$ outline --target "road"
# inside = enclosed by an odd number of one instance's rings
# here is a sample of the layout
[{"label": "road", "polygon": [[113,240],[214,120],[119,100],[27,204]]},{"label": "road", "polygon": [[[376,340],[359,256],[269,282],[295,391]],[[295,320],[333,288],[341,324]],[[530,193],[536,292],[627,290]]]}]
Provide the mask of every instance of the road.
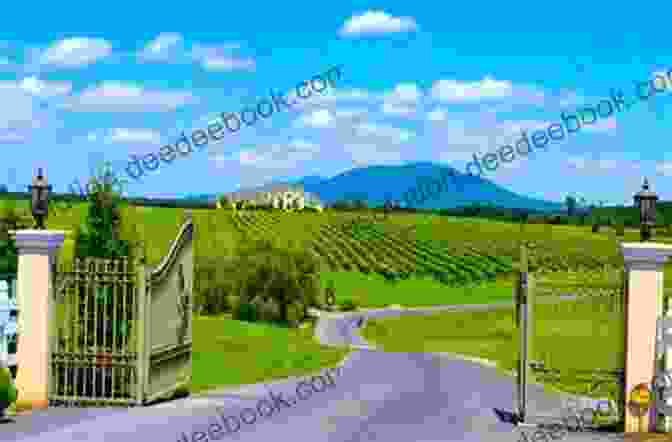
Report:
[{"label": "road", "polygon": [[[257,416],[255,423],[241,424],[241,429],[232,434],[219,433],[219,439],[255,442],[274,440],[298,440],[336,442],[384,441],[389,442],[436,442],[443,441],[504,442],[521,440],[511,425],[500,423],[492,412],[493,407],[511,410],[515,396],[512,379],[483,364],[448,355],[421,353],[386,353],[370,346],[357,334],[360,317],[379,317],[404,314],[425,314],[438,310],[479,310],[499,307],[483,305],[411,309],[380,309],[349,313],[321,314],[316,329],[316,337],[326,345],[353,345],[355,349],[332,374],[333,383],[325,391],[276,410],[268,417]],[[45,442],[91,441],[142,442],[153,440],[185,442],[218,440],[194,432],[207,432],[211,423],[223,424],[218,412],[228,416],[239,415],[244,408],[253,408],[270,393],[296,397],[296,386],[303,376],[270,383],[250,385],[242,388],[210,391],[206,394],[147,407],[123,410],[91,409],[84,416],[81,410],[51,410],[15,418],[15,422],[0,425],[0,441]],[[539,385],[530,386],[530,407],[538,414],[554,414],[562,407],[563,397],[543,392]],[[623,435],[571,434],[565,440],[571,441],[606,440],[623,440]],[[511,305],[503,302],[499,308]]]}]

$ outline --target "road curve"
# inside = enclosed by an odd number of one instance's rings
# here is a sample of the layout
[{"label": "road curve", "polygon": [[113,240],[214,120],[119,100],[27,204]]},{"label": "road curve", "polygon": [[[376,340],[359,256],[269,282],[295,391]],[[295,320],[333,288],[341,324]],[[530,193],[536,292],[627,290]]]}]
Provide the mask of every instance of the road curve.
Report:
[{"label": "road curve", "polygon": [[[388,353],[374,349],[361,338],[357,330],[367,319],[402,314],[424,314],[444,310],[475,310],[509,307],[510,302],[492,306],[451,306],[411,309],[377,309],[350,313],[320,314],[315,335],[324,345],[352,345],[354,350],[333,373],[333,384],[321,392],[277,410],[267,417],[260,417],[231,434],[218,434],[219,439],[205,437],[209,424],[222,424],[222,416],[240,415],[244,408],[255,408],[260,400],[269,398],[269,392],[295,398],[297,382],[311,377],[298,377],[233,389],[225,389],[153,406],[120,411],[96,410],[79,422],[68,422],[49,411],[41,415],[17,417],[15,423],[0,425],[0,440],[32,442],[44,441],[53,442],[90,441],[140,442],[159,440],[169,442],[228,440],[256,442],[271,440],[301,440],[335,442],[383,441],[388,442],[436,442],[443,441],[504,442],[520,440],[520,435],[509,425],[500,423],[492,412],[493,407],[511,410],[515,392],[512,379],[499,373],[493,368],[452,356],[423,353]],[[562,407],[562,397],[545,393],[539,385],[530,386],[530,406],[538,413],[551,414]],[[566,440],[622,440],[624,435],[571,434]]]}]

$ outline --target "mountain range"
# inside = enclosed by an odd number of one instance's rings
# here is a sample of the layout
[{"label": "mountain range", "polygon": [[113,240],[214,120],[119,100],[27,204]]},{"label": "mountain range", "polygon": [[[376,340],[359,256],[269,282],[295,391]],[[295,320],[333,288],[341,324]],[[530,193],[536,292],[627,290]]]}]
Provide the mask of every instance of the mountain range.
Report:
[{"label": "mountain range", "polygon": [[[437,195],[433,195],[422,204],[410,204],[414,208],[430,209],[453,208],[475,204],[491,204],[498,207],[524,209],[539,211],[557,211],[562,209],[563,203],[541,200],[514,193],[482,177],[466,175],[449,166],[426,162],[420,162],[397,166],[369,166],[350,170],[330,178],[315,176],[307,176],[292,182],[273,183],[276,185],[301,185],[304,191],[316,195],[324,203],[329,204],[341,200],[365,200],[369,206],[382,206],[386,200],[403,201],[406,192],[417,187],[419,183],[428,178],[438,179],[443,175],[453,170],[456,182],[449,178],[447,188]],[[193,199],[214,199],[216,195],[195,195],[186,198]],[[259,189],[270,187],[265,185]]]}]

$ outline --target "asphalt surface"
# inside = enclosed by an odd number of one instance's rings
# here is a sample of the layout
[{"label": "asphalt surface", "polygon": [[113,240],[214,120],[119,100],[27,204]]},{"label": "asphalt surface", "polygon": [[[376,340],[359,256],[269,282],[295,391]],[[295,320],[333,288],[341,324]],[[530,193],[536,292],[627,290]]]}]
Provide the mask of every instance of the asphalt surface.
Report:
[{"label": "asphalt surface", "polygon": [[[367,345],[358,332],[358,327],[365,324],[365,318],[405,314],[425,314],[439,310],[477,310],[511,306],[510,302],[494,306],[450,306],[414,309],[380,309],[349,313],[322,314],[316,328],[316,338],[326,345],[352,345],[355,349],[337,369],[323,370],[316,374],[332,380],[330,386],[314,381],[313,386],[319,391],[302,400],[297,398],[297,385],[305,376],[235,389],[224,389],[148,407],[125,409],[51,409],[15,418],[13,422],[0,424],[0,441],[45,442],[91,441],[140,442],[159,440],[183,442],[219,440],[257,441],[280,440],[297,440],[339,442],[381,441],[390,442],[433,442],[444,441],[503,442],[524,440],[512,425],[499,422],[492,408],[511,410],[514,402],[514,385],[512,379],[483,364],[448,355],[421,353],[386,353]],[[530,387],[530,408],[536,414],[557,416],[568,397],[544,392],[541,386],[534,385]],[[266,416],[251,417],[249,409],[241,418],[254,423],[241,423],[237,431],[233,419],[226,420],[235,430],[227,434],[221,417],[240,415],[244,408],[256,408],[271,394],[287,399],[286,403],[276,402],[278,409],[260,408]],[[568,441],[623,440],[623,434],[571,433],[563,439]],[[204,434],[209,431],[221,431],[212,438]],[[307,390],[301,389],[301,394],[308,396]]]}]

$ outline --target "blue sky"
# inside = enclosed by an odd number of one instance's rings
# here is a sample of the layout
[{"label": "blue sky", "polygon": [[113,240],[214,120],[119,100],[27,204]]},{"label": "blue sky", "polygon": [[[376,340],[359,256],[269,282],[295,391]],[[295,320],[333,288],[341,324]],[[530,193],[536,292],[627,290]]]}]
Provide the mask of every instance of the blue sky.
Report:
[{"label": "blue sky", "polygon": [[[56,191],[64,191],[73,178],[86,179],[91,166],[104,159],[122,166],[131,154],[148,154],[177,139],[181,131],[204,127],[219,113],[236,111],[275,90],[286,90],[336,65],[343,65],[343,77],[335,90],[227,136],[220,142],[166,165],[129,188],[129,194],[162,197],[231,191],[271,180],[313,175],[332,176],[355,167],[371,164],[399,164],[415,161],[435,161],[464,169],[466,162],[519,138],[520,127],[534,129],[558,121],[561,111],[574,112],[582,103],[597,104],[614,87],[633,97],[634,83],[672,69],[669,21],[671,7],[655,4],[605,6],[595,1],[548,5],[537,2],[498,3],[384,2],[191,2],[179,6],[118,1],[100,8],[84,3],[33,5],[15,1],[3,7],[4,22],[0,34],[0,143],[5,155],[0,180],[11,187],[28,184],[37,167],[44,167]],[[554,144],[546,150],[502,166],[486,176],[515,192],[557,201],[572,192],[591,200],[630,204],[645,175],[662,199],[672,199],[671,94],[666,92]]]}]

